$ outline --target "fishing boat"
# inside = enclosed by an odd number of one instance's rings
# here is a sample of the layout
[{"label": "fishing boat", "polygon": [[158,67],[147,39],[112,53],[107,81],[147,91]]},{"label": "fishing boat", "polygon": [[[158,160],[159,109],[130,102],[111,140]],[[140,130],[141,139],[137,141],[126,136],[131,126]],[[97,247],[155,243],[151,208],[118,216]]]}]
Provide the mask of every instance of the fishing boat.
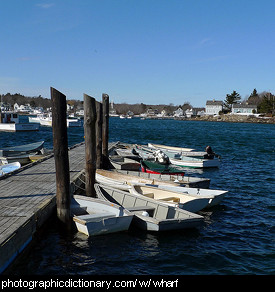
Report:
[{"label": "fishing boat", "polygon": [[133,218],[133,214],[132,214],[127,210],[123,207],[113,203],[101,199],[76,195],[72,197],[70,208],[73,220],[75,224],[78,231],[87,235],[90,236],[106,234],[118,232],[127,231],[129,228]]},{"label": "fishing boat", "polygon": [[204,218],[197,214],[175,207],[147,197],[134,194],[107,186],[99,184],[95,184],[95,189],[98,197],[122,206],[133,214],[134,214],[133,223],[139,228],[148,231],[153,231],[157,232],[161,231],[176,230],[190,228],[198,228],[203,222]]},{"label": "fishing boat", "polygon": [[131,170],[135,171],[140,170],[141,164],[137,161],[130,158],[124,157],[117,155],[112,155],[114,156],[109,156],[109,160],[112,168],[124,170]]},{"label": "fishing boat", "polygon": [[21,166],[22,165],[18,162],[14,162],[12,163],[1,165],[0,166],[0,177],[4,175],[15,171],[16,170],[18,170]]},{"label": "fishing boat", "polygon": [[[35,123],[40,123],[40,125],[45,126],[52,127],[52,113],[44,113],[40,114],[36,114],[38,115],[35,117],[29,117],[29,121]],[[68,117],[66,120],[67,124],[67,127],[80,127],[83,125],[81,119],[76,118],[72,118]]]},{"label": "fishing boat", "polygon": [[38,131],[39,129],[39,125],[35,123],[20,123],[19,121],[19,117],[18,113],[10,112],[0,112],[0,131],[10,132],[27,131]]},{"label": "fishing boat", "polygon": [[129,174],[135,176],[139,178],[150,179],[151,183],[152,182],[156,180],[164,182],[174,183],[178,186],[181,186],[193,188],[202,188],[206,189],[210,187],[210,182],[211,180],[207,178],[203,178],[197,177],[176,175],[156,174],[137,171],[117,170],[114,171],[123,174]]},{"label": "fishing boat", "polygon": [[0,156],[16,156],[24,154],[33,153],[35,153],[43,149],[44,143],[44,141],[38,141],[40,142],[35,142],[33,143],[15,146],[7,147],[0,149]]}]

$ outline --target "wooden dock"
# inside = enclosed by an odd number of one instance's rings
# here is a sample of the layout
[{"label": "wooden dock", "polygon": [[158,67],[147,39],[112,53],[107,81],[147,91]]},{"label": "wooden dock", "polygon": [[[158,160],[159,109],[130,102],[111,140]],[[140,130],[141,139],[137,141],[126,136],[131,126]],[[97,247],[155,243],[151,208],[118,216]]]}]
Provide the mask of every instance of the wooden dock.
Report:
[{"label": "wooden dock", "polygon": [[[31,241],[35,233],[50,216],[55,209],[56,205],[56,184],[55,161],[54,156],[52,155],[41,162],[34,163],[29,166],[25,167],[21,170],[0,180],[0,275],[16,257]],[[85,145],[82,143],[71,148],[69,151],[70,177],[71,181],[78,173],[84,169],[85,165]]]}]

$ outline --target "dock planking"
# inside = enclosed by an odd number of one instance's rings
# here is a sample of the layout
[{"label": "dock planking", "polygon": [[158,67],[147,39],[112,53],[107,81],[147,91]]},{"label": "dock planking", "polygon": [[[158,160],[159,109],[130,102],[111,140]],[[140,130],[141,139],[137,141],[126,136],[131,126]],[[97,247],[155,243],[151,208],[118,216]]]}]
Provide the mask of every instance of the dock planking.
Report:
[{"label": "dock planking", "polygon": [[[0,180],[0,273],[2,273],[16,257],[31,241],[35,233],[51,215],[56,206],[56,183],[55,160],[53,155],[41,162],[37,162],[18,171]],[[69,151],[70,179],[71,179],[85,168],[85,145],[82,143],[72,147]]]}]

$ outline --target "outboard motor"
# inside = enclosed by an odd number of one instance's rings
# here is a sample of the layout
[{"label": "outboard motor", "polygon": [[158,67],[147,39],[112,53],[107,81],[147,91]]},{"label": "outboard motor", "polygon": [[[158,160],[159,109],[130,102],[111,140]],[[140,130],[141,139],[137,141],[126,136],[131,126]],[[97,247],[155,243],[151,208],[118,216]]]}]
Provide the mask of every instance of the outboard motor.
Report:
[{"label": "outboard motor", "polygon": [[157,161],[162,164],[169,164],[170,162],[169,158],[165,153],[160,150],[156,150],[153,154],[155,158],[155,161]]}]

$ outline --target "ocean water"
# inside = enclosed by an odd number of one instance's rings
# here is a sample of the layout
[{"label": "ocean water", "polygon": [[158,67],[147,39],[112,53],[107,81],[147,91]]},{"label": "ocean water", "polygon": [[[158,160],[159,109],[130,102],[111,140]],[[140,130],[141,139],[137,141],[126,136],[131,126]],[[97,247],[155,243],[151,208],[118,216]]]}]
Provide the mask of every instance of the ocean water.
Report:
[{"label": "ocean water", "polygon": [[[196,170],[185,168],[186,175],[211,178],[211,189],[229,190],[221,205],[199,213],[205,217],[203,226],[197,229],[157,233],[148,233],[131,227],[128,232],[98,236],[89,238],[77,232],[66,233],[60,229],[54,218],[26,251],[7,273],[11,275],[138,275],[246,275],[250,274],[271,275],[275,273],[275,246],[274,237],[275,207],[274,203],[275,159],[275,125],[194,121],[150,120],[110,118],[109,141],[144,144],[149,142],[168,145],[194,148],[201,152],[207,145],[211,145],[214,151],[221,156],[221,165],[219,169]],[[0,147],[24,144],[44,140],[46,148],[52,148],[52,133],[51,128],[42,127],[38,133],[0,133]],[[83,141],[83,128],[68,128],[68,142],[70,146]]]}]

